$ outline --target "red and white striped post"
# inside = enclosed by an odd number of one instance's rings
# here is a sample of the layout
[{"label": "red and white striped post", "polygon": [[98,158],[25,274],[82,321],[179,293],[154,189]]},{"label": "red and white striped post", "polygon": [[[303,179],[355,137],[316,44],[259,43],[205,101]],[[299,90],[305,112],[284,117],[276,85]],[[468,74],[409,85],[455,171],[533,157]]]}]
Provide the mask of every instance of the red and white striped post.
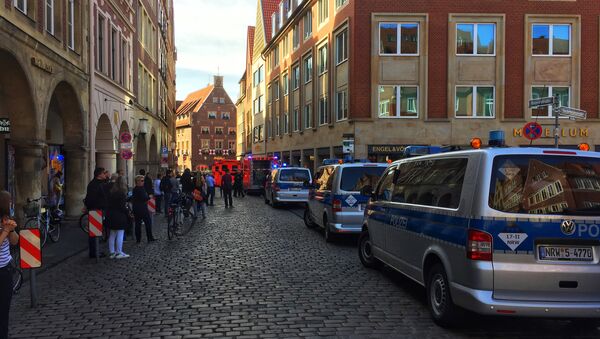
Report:
[{"label": "red and white striped post", "polygon": [[31,303],[31,307],[33,308],[37,306],[36,275],[35,268],[41,267],[42,261],[41,248],[40,233],[40,229],[22,229],[19,234],[20,260],[20,265],[22,269],[30,269],[30,281]]},{"label": "red and white striped post", "polygon": [[156,211],[156,202],[155,197],[152,197],[148,200],[147,205],[148,209],[152,216],[153,215],[154,215]]},{"label": "red and white striped post", "polygon": [[99,239],[102,235],[103,227],[103,212],[100,210],[91,210],[88,214],[88,221],[89,237],[95,238],[96,246],[96,262],[100,261],[99,260]]}]

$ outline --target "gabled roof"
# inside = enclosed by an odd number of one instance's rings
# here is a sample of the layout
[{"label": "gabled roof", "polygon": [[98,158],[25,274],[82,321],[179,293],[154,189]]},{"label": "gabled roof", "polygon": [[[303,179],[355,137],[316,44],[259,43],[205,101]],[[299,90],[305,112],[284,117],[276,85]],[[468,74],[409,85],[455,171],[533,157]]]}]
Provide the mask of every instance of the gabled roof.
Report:
[{"label": "gabled roof", "polygon": [[190,93],[177,109],[176,114],[177,115],[185,114],[191,112],[195,112],[199,111],[206,100],[210,95],[214,89],[214,85],[210,85],[195,92]]},{"label": "gabled roof", "polygon": [[271,40],[272,34],[271,29],[272,31],[272,14],[277,11],[278,11],[278,7],[281,0],[262,0],[262,13],[264,25],[265,39],[265,43],[267,43]]}]

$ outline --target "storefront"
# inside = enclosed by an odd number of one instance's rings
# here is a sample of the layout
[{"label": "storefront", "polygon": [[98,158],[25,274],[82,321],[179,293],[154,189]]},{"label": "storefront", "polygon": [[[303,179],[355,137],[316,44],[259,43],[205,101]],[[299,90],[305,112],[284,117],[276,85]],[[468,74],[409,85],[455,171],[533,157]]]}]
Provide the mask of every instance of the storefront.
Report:
[{"label": "storefront", "polygon": [[368,157],[369,161],[374,162],[384,163],[388,161],[394,161],[399,159],[403,156],[404,150],[408,145],[368,145]]}]

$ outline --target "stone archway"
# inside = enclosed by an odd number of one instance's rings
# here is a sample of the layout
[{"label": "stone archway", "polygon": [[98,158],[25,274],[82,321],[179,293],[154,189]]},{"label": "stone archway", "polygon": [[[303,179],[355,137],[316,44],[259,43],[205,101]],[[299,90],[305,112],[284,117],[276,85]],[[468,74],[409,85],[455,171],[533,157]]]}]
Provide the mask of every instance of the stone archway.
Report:
[{"label": "stone archway", "polygon": [[140,169],[148,170],[148,155],[146,139],[146,135],[139,135],[136,139],[134,158],[134,162],[135,174],[139,174]]},{"label": "stone archway", "polygon": [[0,117],[9,118],[11,125],[10,138],[0,137],[0,175],[1,189],[9,191],[15,201],[17,217],[21,220],[22,216],[22,207],[27,198],[39,197],[41,193],[40,173],[43,166],[43,139],[40,132],[39,124],[41,120],[36,109],[36,99],[33,95],[29,77],[24,68],[11,52],[0,49],[0,106]]},{"label": "stone archway", "polygon": [[115,143],[116,140],[113,134],[112,126],[109,118],[106,114],[102,114],[98,120],[96,125],[95,142],[95,151],[96,149],[95,159],[96,167],[103,167],[111,173],[116,172],[116,161],[117,153]]},{"label": "stone archway", "polygon": [[159,150],[156,137],[153,133],[150,139],[149,154],[149,170],[153,177],[154,176],[156,175],[159,168],[160,163],[159,156]]},{"label": "stone archway", "polygon": [[65,81],[61,81],[53,90],[47,110],[45,125],[45,138],[47,149],[45,157],[48,161],[43,175],[47,180],[42,179],[42,191],[52,197],[52,188],[50,184],[51,177],[60,171],[63,175],[64,185],[63,197],[59,203],[65,207],[68,215],[76,215],[80,213],[86,185],[86,176],[81,174],[86,172],[87,164],[87,155],[84,148],[85,143],[84,115],[77,94],[71,85]]}]

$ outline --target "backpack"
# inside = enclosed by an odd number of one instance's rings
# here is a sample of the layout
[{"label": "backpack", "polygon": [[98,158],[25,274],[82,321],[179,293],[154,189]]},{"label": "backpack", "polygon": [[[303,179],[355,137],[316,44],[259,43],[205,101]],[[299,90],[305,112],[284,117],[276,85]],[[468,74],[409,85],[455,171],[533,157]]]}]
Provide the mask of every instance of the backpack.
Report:
[{"label": "backpack", "polygon": [[172,191],[172,185],[169,179],[170,178],[166,176],[162,178],[160,182],[159,187],[162,192],[169,193]]}]

